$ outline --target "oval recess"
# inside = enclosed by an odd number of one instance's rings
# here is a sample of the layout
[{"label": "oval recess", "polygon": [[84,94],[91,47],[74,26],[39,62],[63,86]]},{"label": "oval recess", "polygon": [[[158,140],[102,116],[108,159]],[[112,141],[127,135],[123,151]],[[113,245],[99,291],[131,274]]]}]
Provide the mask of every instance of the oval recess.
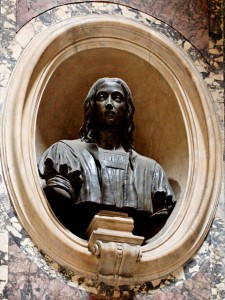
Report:
[{"label": "oval recess", "polygon": [[150,240],[142,247],[143,257],[138,263],[133,276],[134,282],[156,279],[174,270],[184,263],[198,248],[205,237],[213,219],[219,195],[222,173],[222,150],[219,130],[210,97],[200,75],[184,52],[165,37],[144,25],[124,18],[108,16],[93,16],[71,19],[50,27],[34,38],[24,50],[13,72],[7,92],[3,114],[2,133],[2,161],[4,178],[15,209],[22,224],[35,243],[60,264],[86,274],[93,275],[97,269],[98,259],[87,250],[87,242],[74,235],[61,225],[53,215],[44,195],[41,187],[36,165],[36,150],[35,145],[36,123],[39,105],[49,80],[59,65],[72,55],[88,49],[107,48],[122,50],[134,54],[144,60],[158,70],[169,84],[175,95],[181,112],[186,132],[186,137],[188,148],[188,166],[185,189],[182,200],[160,234]]}]

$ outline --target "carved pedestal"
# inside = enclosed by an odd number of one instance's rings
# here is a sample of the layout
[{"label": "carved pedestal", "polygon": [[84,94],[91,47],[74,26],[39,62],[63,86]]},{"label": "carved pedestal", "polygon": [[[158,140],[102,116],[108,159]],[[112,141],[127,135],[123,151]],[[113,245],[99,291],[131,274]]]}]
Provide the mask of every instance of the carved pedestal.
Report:
[{"label": "carved pedestal", "polygon": [[141,259],[141,244],[143,243],[144,237],[132,235],[132,231],[134,227],[132,218],[128,217],[128,215],[124,213],[119,213],[108,211],[100,211],[93,219],[87,230],[89,238],[88,249],[95,255],[99,257],[98,272],[100,282],[104,282],[110,285],[118,286],[121,285],[129,285],[132,281],[132,277],[136,264]]}]

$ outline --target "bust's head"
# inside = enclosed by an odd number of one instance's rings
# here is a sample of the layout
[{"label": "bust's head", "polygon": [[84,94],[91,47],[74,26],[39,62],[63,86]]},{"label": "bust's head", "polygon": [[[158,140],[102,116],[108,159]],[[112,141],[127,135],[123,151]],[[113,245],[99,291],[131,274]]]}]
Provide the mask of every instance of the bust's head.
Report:
[{"label": "bust's head", "polygon": [[91,88],[85,100],[84,105],[84,122],[80,130],[80,135],[81,139],[87,142],[95,142],[96,134],[100,126],[119,126],[120,131],[122,139],[122,144],[125,150],[132,149],[133,135],[134,126],[133,122],[134,106],[132,97],[131,92],[129,88],[125,82],[121,79],[117,78],[101,78],[96,81]]}]

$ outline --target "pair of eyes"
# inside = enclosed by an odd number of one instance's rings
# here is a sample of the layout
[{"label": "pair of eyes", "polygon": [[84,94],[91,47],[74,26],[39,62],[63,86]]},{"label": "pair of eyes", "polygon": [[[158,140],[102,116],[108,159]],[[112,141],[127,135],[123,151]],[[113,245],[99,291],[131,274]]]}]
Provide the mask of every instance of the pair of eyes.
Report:
[{"label": "pair of eyes", "polygon": [[124,98],[123,94],[119,92],[115,92],[111,93],[111,96],[109,93],[105,92],[99,92],[96,96],[96,101],[102,102],[108,99],[109,95],[110,96],[112,100],[118,103],[124,102]]}]

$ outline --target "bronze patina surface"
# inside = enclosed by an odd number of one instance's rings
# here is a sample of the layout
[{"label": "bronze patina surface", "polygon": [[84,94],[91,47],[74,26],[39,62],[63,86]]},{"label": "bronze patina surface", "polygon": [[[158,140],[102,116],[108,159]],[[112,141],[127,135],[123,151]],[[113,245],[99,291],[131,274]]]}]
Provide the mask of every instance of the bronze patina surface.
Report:
[{"label": "bronze patina surface", "polygon": [[54,144],[44,152],[39,162],[39,175],[46,181],[45,193],[56,216],[66,227],[79,236],[85,238],[85,231],[95,214],[102,209],[126,212],[134,219],[134,233],[148,238],[154,235],[163,225],[173,209],[175,202],[174,195],[164,171],[160,165],[152,159],[138,154],[132,146],[134,125],[133,121],[134,107],[132,96],[129,88],[123,80],[116,78],[101,78],[93,84],[84,102],[84,122],[80,130],[80,139],[74,140],[62,140]]}]

